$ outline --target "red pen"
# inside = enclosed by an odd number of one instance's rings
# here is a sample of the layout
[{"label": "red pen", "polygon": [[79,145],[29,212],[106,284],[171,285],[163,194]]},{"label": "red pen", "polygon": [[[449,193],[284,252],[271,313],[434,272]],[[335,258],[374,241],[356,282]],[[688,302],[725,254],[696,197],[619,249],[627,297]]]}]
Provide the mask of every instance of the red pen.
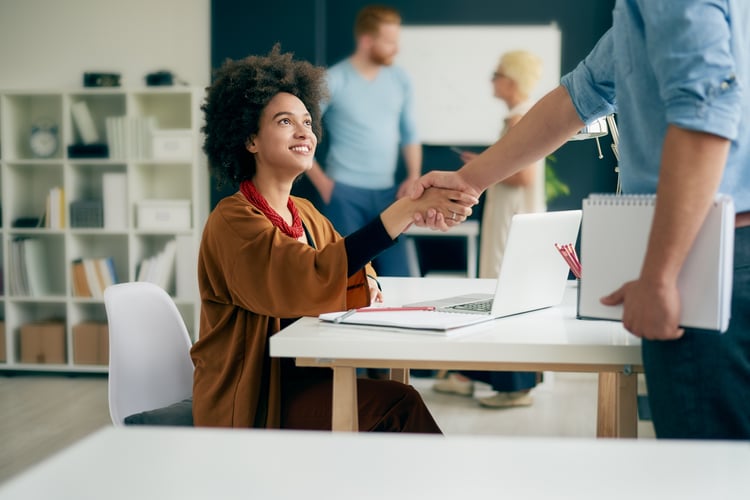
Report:
[{"label": "red pen", "polygon": [[356,309],[356,312],[385,312],[408,311],[434,311],[436,307],[432,306],[405,306],[401,307],[374,307],[360,308]]}]

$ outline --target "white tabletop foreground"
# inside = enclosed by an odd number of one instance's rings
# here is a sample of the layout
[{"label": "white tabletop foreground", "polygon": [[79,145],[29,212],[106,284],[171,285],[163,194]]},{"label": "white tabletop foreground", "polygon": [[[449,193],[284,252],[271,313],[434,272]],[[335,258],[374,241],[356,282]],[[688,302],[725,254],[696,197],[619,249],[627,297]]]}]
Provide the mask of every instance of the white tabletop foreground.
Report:
[{"label": "white tabletop foreground", "polygon": [[443,436],[215,429],[126,427],[103,429],[0,486],[0,499],[142,499],[328,499],[488,499],[509,498],[524,499],[627,500],[651,498],[746,500],[750,489],[750,442],[734,442],[576,439],[568,438],[516,438],[485,436]]}]

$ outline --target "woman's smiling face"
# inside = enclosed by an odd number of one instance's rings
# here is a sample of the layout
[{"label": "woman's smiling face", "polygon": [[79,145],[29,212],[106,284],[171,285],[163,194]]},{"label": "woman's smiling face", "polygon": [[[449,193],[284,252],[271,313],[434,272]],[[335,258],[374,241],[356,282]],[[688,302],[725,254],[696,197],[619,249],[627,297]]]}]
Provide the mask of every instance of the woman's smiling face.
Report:
[{"label": "woman's smiling face", "polygon": [[248,139],[247,148],[256,158],[257,169],[270,168],[278,172],[289,170],[290,177],[295,177],[311,168],[317,144],[317,139],[312,129],[312,118],[303,102],[292,94],[282,92],[275,95],[269,102],[261,114],[258,131],[256,135]]}]

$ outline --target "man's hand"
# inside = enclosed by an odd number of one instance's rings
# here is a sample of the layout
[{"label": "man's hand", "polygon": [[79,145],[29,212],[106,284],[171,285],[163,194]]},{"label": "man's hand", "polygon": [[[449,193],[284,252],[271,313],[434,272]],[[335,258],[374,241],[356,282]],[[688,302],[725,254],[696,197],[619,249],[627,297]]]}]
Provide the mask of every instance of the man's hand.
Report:
[{"label": "man's hand", "polygon": [[413,189],[414,184],[420,179],[416,177],[414,178],[408,178],[403,181],[399,187],[396,196],[396,200],[410,195]]},{"label": "man's hand", "polygon": [[679,327],[680,307],[680,298],[676,283],[671,286],[650,284],[640,279],[628,282],[611,294],[600,299],[602,304],[611,306],[623,304],[623,326],[630,332],[636,336],[652,340],[673,340],[682,337],[684,330]]},{"label": "man's hand", "polygon": [[461,176],[459,171],[431,171],[418,179],[413,184],[413,189],[411,195],[412,199],[418,199],[427,188],[432,187],[437,187],[456,190],[464,192],[476,198],[482,193],[476,188],[468,184]]},{"label": "man's hand", "polygon": [[[419,199],[428,188],[435,187],[450,189],[463,192],[464,195],[461,203],[468,207],[478,204],[479,191],[465,182],[458,172],[432,171],[416,180],[413,184],[413,188],[411,194],[412,199]],[[462,221],[445,218],[445,217],[435,209],[431,208],[422,212],[418,212],[414,214],[414,222],[417,226],[421,226],[444,231]]]}]

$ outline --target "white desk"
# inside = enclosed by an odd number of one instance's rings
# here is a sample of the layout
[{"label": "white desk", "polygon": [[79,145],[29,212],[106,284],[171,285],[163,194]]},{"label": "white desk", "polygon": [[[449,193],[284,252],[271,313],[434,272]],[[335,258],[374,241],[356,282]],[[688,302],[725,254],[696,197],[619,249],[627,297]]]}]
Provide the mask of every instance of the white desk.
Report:
[{"label": "white desk", "polygon": [[558,438],[508,438],[484,436],[447,437],[399,434],[367,434],[184,428],[105,428],[0,486],[0,500],[71,499],[81,500],[254,499],[368,500],[373,499],[485,499],[514,498],[525,499],[626,500],[660,498],[735,500],[747,498],[750,443],[637,440],[605,440]]},{"label": "white desk", "polygon": [[[478,254],[477,243],[480,225],[478,221],[474,220],[468,220],[460,224],[451,228],[447,232],[438,231],[427,228],[412,225],[403,235],[411,237],[425,236],[430,237],[458,237],[465,238],[466,242],[466,270],[468,278],[477,278],[477,256]],[[409,263],[412,269],[418,269],[419,265],[418,261]],[[416,248],[413,253],[416,255]]]},{"label": "white desk", "polygon": [[[393,378],[407,381],[408,368],[537,371],[599,372],[597,436],[635,437],[637,433],[637,372],[642,371],[640,340],[626,332],[619,322],[575,320],[575,290],[571,281],[562,306],[500,319],[466,328],[464,333],[454,336],[442,336],[357,326],[321,323],[315,318],[302,318],[270,339],[271,356],[296,358],[298,366],[331,366],[334,371],[333,430],[354,430],[358,428],[356,405],[356,368],[391,368]],[[394,305],[473,292],[493,292],[496,280],[448,278],[381,278],[386,303]]]}]

